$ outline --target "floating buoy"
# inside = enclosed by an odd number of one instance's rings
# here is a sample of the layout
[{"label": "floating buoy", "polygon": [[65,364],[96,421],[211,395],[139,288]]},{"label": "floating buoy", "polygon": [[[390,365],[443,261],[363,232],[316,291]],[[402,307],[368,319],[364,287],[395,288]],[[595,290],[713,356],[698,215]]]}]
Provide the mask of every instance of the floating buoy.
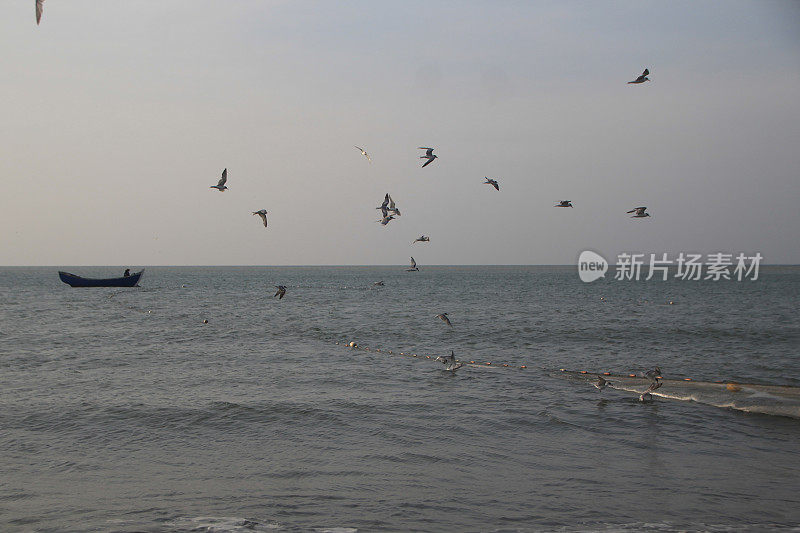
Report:
[{"label": "floating buoy", "polygon": [[564,372],[567,370],[563,368],[562,368],[558,370],[562,371],[560,372]]},{"label": "floating buoy", "polygon": [[474,359],[473,361],[470,361],[470,364],[475,364],[475,363]]},{"label": "floating buoy", "polygon": [[736,392],[741,391],[741,386],[735,383],[727,383],[725,388],[729,391]]},{"label": "floating buoy", "polygon": [[489,362],[484,363],[487,365],[491,365],[493,363]]},{"label": "floating buoy", "polygon": [[508,367],[510,365],[506,364],[501,365],[504,367]]},{"label": "floating buoy", "polygon": [[524,365],[520,366],[521,370],[522,369],[528,368]]},{"label": "floating buoy", "polygon": [[692,378],[684,378],[684,381],[692,381]]},{"label": "floating buoy", "polygon": [[430,355],[426,355],[426,358],[430,359],[432,357]]},{"label": "floating buoy", "polygon": [[669,301],[669,305],[673,305],[673,301]]},{"label": "floating buoy", "polygon": [[412,354],[412,357],[417,357],[417,354]]},{"label": "floating buoy", "polygon": [[586,374],[589,372],[585,371],[580,371],[581,374]]},{"label": "floating buoy", "polygon": [[611,375],[611,373],[609,372],[604,372],[603,375]]},{"label": "floating buoy", "polygon": [[629,374],[629,377],[636,377],[636,375],[634,374]]},{"label": "floating buoy", "polygon": [[205,318],[203,321],[204,324],[207,324],[208,322],[207,318],[206,320]]},{"label": "floating buoy", "polygon": [[356,342],[355,341],[351,341],[348,346],[352,348],[356,348],[358,346]]}]

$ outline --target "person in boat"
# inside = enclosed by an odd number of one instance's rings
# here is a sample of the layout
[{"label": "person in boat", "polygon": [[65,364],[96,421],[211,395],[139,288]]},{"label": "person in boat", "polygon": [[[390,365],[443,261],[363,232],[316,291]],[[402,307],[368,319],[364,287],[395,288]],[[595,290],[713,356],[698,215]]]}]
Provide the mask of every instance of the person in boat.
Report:
[{"label": "person in boat", "polygon": [[124,277],[129,277],[130,275],[130,269],[125,269],[124,273]]}]

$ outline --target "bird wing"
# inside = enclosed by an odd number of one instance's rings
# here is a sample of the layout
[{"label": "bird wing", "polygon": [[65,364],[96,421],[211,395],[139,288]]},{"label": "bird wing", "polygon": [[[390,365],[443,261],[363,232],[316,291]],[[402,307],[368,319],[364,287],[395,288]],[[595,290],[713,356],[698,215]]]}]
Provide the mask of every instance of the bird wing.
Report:
[{"label": "bird wing", "polygon": [[430,158],[422,165],[422,169],[423,168],[429,164],[434,160],[434,158]]},{"label": "bird wing", "polygon": [[497,190],[499,191],[499,185],[497,181],[493,179],[491,185]]},{"label": "bird wing", "polygon": [[265,228],[268,225],[266,213],[262,213],[258,212],[259,215],[263,221]]},{"label": "bird wing", "polygon": [[648,68],[645,68],[645,69],[640,77],[641,78],[648,76],[650,72]]},{"label": "bird wing", "polygon": [[227,169],[224,169],[220,179],[217,186],[220,187],[224,185],[226,183],[227,179]]},{"label": "bird wing", "polygon": [[44,0],[36,0],[36,19],[37,25],[39,24],[42,16],[43,10],[43,6]]},{"label": "bird wing", "polygon": [[387,192],[387,196],[389,201],[389,209],[391,210],[395,210],[396,206],[396,205],[394,201],[388,193]]},{"label": "bird wing", "polygon": [[388,193],[386,193],[385,197],[381,205],[381,208],[384,209],[387,207],[390,201],[390,197]]}]

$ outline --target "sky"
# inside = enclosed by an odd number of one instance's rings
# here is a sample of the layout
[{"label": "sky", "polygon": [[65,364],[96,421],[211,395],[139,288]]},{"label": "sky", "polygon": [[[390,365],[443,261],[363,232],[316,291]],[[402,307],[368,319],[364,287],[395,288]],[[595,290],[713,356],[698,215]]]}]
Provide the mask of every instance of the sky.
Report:
[{"label": "sky", "polygon": [[[800,2],[786,1],[433,1],[47,0],[41,25],[35,23],[34,0],[0,2],[0,148],[0,265],[338,265],[407,264],[411,255],[421,264],[574,264],[583,249],[599,252],[611,261],[618,253],[760,253],[768,264],[800,264]],[[382,227],[376,208],[388,191],[403,215]],[[419,146],[432,146],[439,158],[422,170]],[[647,205],[651,218],[631,219],[626,210]],[[228,191],[211,189],[227,167]],[[647,66],[651,82],[628,86]],[[500,191],[483,184],[485,175],[500,181]],[[267,209],[269,228],[251,212]],[[364,146],[374,161],[369,163],[353,146]],[[568,198],[574,209],[552,207]],[[411,243],[424,233],[431,243]]]}]

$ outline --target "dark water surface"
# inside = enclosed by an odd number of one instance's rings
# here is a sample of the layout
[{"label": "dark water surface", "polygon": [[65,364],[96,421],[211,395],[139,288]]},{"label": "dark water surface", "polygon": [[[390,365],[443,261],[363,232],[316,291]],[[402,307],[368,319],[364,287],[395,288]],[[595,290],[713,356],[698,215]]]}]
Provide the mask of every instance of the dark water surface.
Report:
[{"label": "dark water surface", "polygon": [[[796,527],[800,522],[800,407],[775,398],[748,398],[728,408],[726,401],[691,386],[642,404],[635,392],[596,388],[558,373],[559,368],[638,373],[658,363],[665,377],[800,386],[800,268],[763,267],[759,281],[605,281],[583,284],[572,267],[430,267],[408,274],[400,267],[148,267],[139,289],[72,289],[58,281],[55,268],[0,268],[0,531],[402,531],[743,530]],[[460,359],[494,363],[448,373],[424,355],[449,353],[452,348]],[[93,277],[117,276],[122,269],[78,267],[67,270]],[[276,283],[289,287],[284,300],[273,299]],[[453,329],[433,317],[448,311]],[[418,354],[418,358],[386,354],[386,350]],[[371,351],[343,348],[352,340]]]}]

